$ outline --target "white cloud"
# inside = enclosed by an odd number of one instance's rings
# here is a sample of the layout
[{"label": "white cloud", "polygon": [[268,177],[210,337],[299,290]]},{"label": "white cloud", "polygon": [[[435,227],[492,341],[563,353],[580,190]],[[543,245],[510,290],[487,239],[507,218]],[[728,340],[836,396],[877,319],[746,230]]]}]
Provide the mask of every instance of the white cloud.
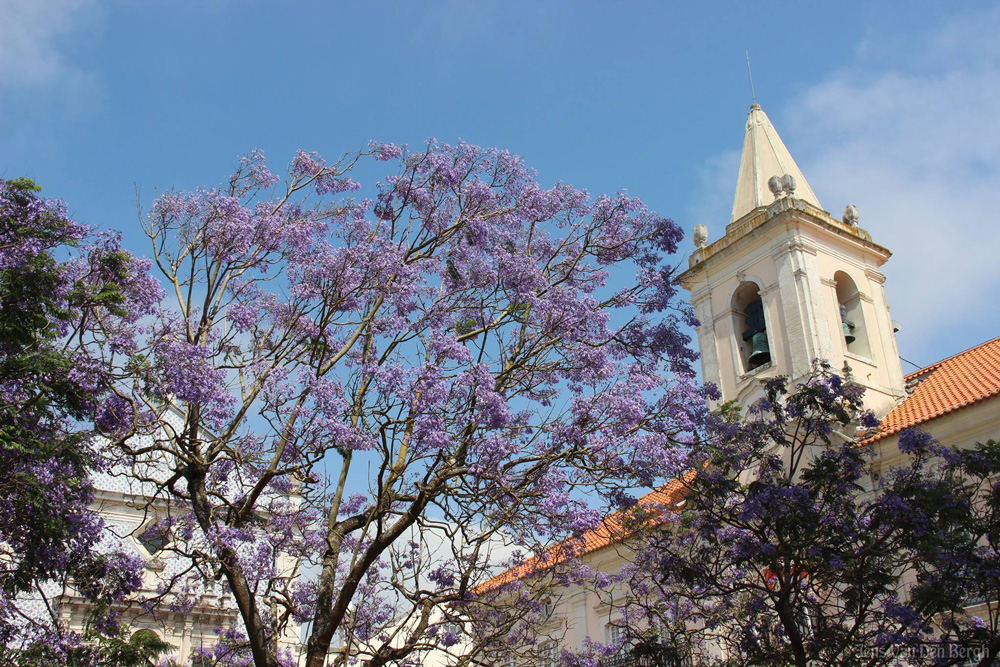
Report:
[{"label": "white cloud", "polygon": [[[859,206],[862,226],[895,254],[884,268],[888,278],[886,288],[894,319],[904,324],[899,340],[902,354],[925,364],[1000,334],[1000,271],[997,264],[1000,257],[1000,124],[996,121],[1000,102],[1000,48],[994,36],[1000,32],[1000,8],[955,19],[925,35],[890,36],[880,49],[858,48],[856,64],[838,70],[806,90],[783,109],[767,110],[825,208],[838,218],[847,202]],[[704,183],[723,176],[723,192],[731,196],[737,172],[728,153],[706,163]],[[713,220],[728,220],[728,212],[718,207]]]},{"label": "white cloud", "polygon": [[[996,295],[1000,289],[1000,236],[995,219],[1000,208],[1000,130],[995,117],[1000,104],[1000,53],[994,37],[1000,29],[1000,10],[957,19],[911,44],[920,72],[893,70],[872,71],[867,63],[837,71],[793,102],[787,112],[799,162],[825,207],[837,215],[849,201],[860,207],[861,225],[871,232],[875,240],[895,252],[886,268],[888,294],[895,318],[905,325],[900,343],[905,357],[909,348],[922,364],[963,348],[948,344],[951,337],[962,347],[997,334],[1000,326]],[[964,339],[961,330],[976,329]]]},{"label": "white cloud", "polygon": [[0,0],[0,86],[19,88],[35,88],[64,83],[86,75],[62,51],[62,40],[67,36],[93,27],[95,20],[100,14],[96,0]]}]

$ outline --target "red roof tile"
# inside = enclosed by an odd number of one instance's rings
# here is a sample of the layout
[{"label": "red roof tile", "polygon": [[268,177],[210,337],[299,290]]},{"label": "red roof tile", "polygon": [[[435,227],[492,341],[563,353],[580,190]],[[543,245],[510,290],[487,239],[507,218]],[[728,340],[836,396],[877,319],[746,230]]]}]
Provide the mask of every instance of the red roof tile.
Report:
[{"label": "red roof tile", "polygon": [[[540,556],[530,558],[520,565],[509,569],[479,585],[474,592],[481,594],[494,589],[504,584],[532,575],[542,573],[552,567],[573,558],[592,553],[622,541],[634,532],[635,528],[629,525],[628,518],[630,513],[634,512],[634,508],[616,511],[604,519],[598,527],[586,532],[579,537],[566,540],[546,549]],[[639,499],[637,503],[638,507],[653,505],[673,506],[682,501],[686,495],[695,474],[692,470],[652,491]]]},{"label": "red roof tile", "polygon": [[913,386],[912,392],[884,418],[876,432],[864,440],[865,444],[877,441],[898,433],[903,430],[1000,394],[1000,337],[999,337],[909,374],[906,378],[907,386]]}]

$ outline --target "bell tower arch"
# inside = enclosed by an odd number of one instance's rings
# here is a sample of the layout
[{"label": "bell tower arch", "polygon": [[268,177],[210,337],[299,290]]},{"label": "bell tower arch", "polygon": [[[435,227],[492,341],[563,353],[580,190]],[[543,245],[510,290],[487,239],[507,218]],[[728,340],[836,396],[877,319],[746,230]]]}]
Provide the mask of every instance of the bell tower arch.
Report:
[{"label": "bell tower arch", "polygon": [[763,284],[757,279],[743,276],[733,290],[730,302],[733,321],[734,340],[736,353],[734,360],[738,370],[745,373],[770,364],[772,359],[767,319],[762,297]]},{"label": "bell tower arch", "polygon": [[866,387],[866,406],[882,416],[905,396],[902,371],[883,287],[886,278],[880,269],[892,254],[858,226],[857,208],[848,205],[842,220],[825,212],[803,174],[759,105],[752,105],[748,118],[731,219],[722,237],[709,244],[707,227],[700,224],[693,235],[698,245],[679,281],[691,292],[691,300],[700,323],[697,331],[704,380],[718,385],[724,401],[734,401],[746,407],[762,395],[759,379],[784,374],[794,382],[809,375],[814,359],[825,359],[836,369],[850,369],[853,379]]}]

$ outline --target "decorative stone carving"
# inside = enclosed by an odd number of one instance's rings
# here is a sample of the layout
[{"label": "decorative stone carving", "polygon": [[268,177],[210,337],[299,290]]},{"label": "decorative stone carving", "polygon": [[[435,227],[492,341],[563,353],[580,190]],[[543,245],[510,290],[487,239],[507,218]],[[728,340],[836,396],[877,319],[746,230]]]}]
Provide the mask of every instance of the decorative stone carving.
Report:
[{"label": "decorative stone carving", "polygon": [[783,198],[789,198],[793,197],[797,184],[796,179],[790,174],[787,173],[781,176],[776,175],[769,178],[767,182],[769,189],[777,201]]},{"label": "decorative stone carving", "polygon": [[781,177],[774,175],[769,178],[768,183],[768,187],[776,200],[781,196],[782,190]]},{"label": "decorative stone carving", "polygon": [[785,173],[782,178],[782,189],[786,196],[790,197],[793,196],[797,185],[796,179],[790,174]]},{"label": "decorative stone carving", "polygon": [[851,227],[855,227],[858,225],[859,217],[859,212],[857,207],[852,204],[848,204],[845,208],[843,214],[843,222]]},{"label": "decorative stone carving", "polygon": [[703,248],[706,246],[708,238],[708,230],[707,226],[703,224],[699,224],[694,227],[692,235],[693,241],[697,248]]}]

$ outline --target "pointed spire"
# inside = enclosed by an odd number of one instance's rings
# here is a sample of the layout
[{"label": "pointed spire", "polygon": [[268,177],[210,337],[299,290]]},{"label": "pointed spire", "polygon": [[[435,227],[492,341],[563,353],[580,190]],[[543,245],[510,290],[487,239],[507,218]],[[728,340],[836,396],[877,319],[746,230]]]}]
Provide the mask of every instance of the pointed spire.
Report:
[{"label": "pointed spire", "polygon": [[770,205],[776,199],[768,185],[768,180],[775,176],[780,178],[789,173],[794,179],[794,196],[822,209],[819,201],[786,147],[759,105],[754,103],[751,107],[746,126],[746,131],[732,213],[731,222],[738,220],[756,208]]}]

